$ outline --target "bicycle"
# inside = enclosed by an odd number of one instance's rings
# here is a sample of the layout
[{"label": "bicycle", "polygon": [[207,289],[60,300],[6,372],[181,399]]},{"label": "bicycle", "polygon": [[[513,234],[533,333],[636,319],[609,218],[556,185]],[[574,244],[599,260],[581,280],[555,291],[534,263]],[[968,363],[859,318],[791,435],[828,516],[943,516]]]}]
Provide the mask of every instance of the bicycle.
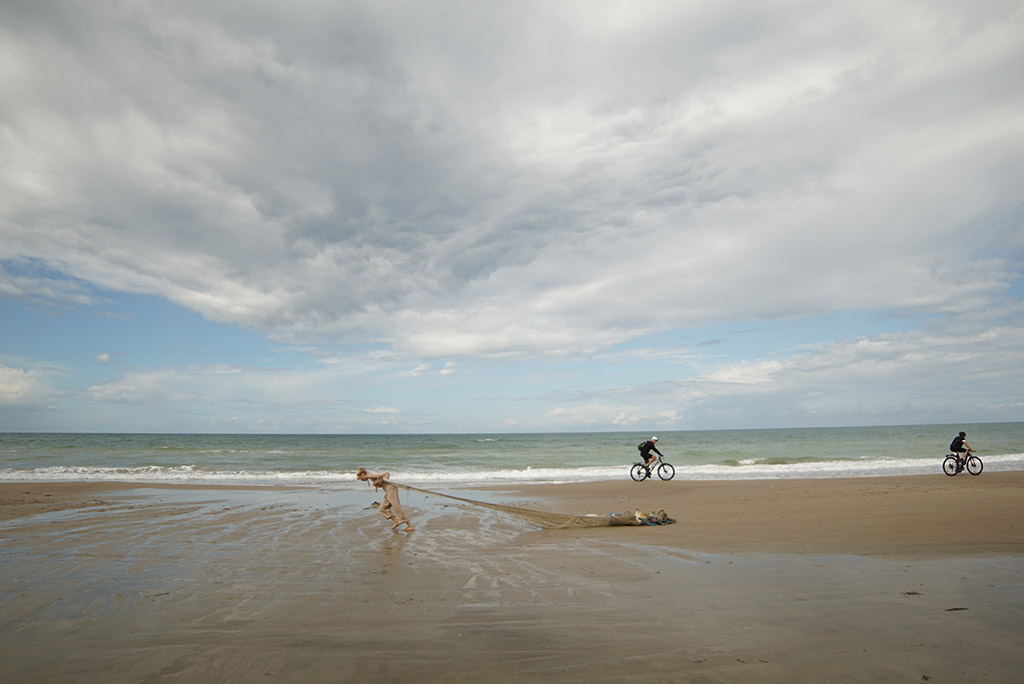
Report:
[{"label": "bicycle", "polygon": [[660,455],[657,460],[657,466],[648,467],[644,462],[635,463],[630,470],[630,475],[633,480],[639,482],[649,478],[653,478],[652,469],[656,472],[659,478],[664,481],[670,480],[674,477],[675,471],[674,467],[670,464],[664,461]]},{"label": "bicycle", "polygon": [[982,471],[984,466],[982,460],[974,454],[974,450],[969,450],[963,459],[957,454],[950,454],[945,457],[942,466],[943,471],[946,475],[951,477],[956,475],[965,469],[972,475],[979,475]]}]

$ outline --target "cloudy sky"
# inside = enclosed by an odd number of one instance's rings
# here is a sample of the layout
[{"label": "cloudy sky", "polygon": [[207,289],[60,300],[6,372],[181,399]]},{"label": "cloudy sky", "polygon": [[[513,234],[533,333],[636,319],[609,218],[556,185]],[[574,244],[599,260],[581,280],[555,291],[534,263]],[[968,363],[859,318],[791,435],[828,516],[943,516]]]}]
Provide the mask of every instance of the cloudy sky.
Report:
[{"label": "cloudy sky", "polygon": [[696,429],[1020,420],[1024,412],[1024,11],[1019,0],[566,2],[181,0],[174,2],[38,1],[0,3],[0,430],[374,433]]}]

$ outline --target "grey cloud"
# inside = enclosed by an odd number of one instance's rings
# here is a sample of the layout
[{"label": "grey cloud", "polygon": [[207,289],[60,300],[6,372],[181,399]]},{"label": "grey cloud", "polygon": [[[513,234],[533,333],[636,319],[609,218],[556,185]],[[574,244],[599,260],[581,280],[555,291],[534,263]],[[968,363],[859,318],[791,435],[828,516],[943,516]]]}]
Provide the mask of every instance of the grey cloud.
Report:
[{"label": "grey cloud", "polygon": [[0,175],[0,257],[33,257],[103,288],[159,294],[217,320],[265,330],[284,339],[363,332],[426,355],[578,353],[615,345],[649,326],[688,327],[712,320],[786,318],[850,307],[957,312],[990,302],[1020,270],[1019,141],[1019,97],[1005,87],[1023,64],[1012,4],[930,4],[893,10],[889,4],[799,4],[750,12],[729,4],[525,4],[486,9],[475,3],[305,5],[176,3],[174,7],[38,3],[4,7],[1,17],[13,64],[1,82],[6,148],[15,163]]}]

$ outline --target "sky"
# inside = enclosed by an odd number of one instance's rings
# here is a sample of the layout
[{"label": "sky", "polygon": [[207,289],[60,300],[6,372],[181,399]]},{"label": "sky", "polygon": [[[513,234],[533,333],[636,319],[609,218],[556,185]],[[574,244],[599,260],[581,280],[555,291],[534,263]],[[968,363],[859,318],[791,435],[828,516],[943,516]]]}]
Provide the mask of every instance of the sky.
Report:
[{"label": "sky", "polygon": [[961,0],[577,2],[176,0],[0,1],[0,431],[359,433],[630,431],[640,434],[675,430],[1017,421],[1024,413],[1024,8],[1018,0]]}]

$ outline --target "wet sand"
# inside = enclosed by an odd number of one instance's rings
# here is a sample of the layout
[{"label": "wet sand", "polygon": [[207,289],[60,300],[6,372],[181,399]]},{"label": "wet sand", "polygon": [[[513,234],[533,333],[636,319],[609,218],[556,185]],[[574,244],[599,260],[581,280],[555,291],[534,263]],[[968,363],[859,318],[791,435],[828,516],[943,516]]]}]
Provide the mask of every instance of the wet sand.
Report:
[{"label": "wet sand", "polygon": [[575,513],[665,510],[679,522],[661,527],[543,530],[508,514],[412,492],[401,492],[417,531],[395,533],[371,505],[380,496],[368,488],[308,489],[18,483],[0,484],[0,679],[7,682],[854,682],[866,681],[1017,682],[1023,667],[1024,473],[986,473],[976,478],[943,476],[763,482],[613,482],[445,492],[501,503]]}]

